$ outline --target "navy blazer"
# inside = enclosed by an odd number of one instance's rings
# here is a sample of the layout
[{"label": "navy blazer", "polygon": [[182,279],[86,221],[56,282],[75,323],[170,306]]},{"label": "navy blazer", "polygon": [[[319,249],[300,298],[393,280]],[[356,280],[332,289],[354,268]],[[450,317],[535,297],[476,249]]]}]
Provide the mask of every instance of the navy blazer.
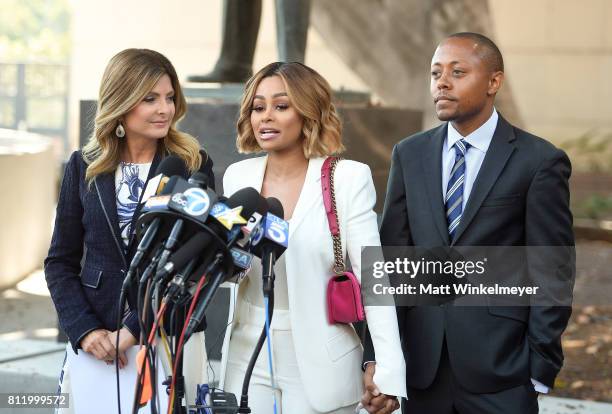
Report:
[{"label": "navy blazer", "polygon": [[[55,225],[48,255],[45,261],[45,276],[51,296],[57,311],[60,325],[67,335],[75,352],[80,346],[81,339],[88,333],[96,329],[116,330],[119,297],[126,270],[135,251],[135,237],[132,233],[127,249],[121,238],[117,216],[114,172],[98,175],[89,188],[85,180],[86,164],[83,159],[81,151],[74,151],[66,166],[57,206]],[[122,321],[137,339],[140,331],[134,299],[128,298],[129,311]],[[214,189],[213,162],[202,150],[202,161],[200,171],[208,176],[208,186]],[[153,177],[162,157],[157,153],[152,163],[147,181]],[[139,208],[136,209],[133,220],[139,216]]]}]

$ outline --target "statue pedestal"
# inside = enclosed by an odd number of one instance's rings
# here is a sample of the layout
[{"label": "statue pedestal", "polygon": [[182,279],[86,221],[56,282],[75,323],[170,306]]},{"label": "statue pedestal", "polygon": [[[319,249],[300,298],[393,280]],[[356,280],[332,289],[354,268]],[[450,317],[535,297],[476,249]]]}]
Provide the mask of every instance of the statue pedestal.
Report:
[{"label": "statue pedestal", "polygon": [[[210,102],[239,104],[244,90],[244,83],[200,83],[188,82],[183,85],[183,91],[188,101],[197,102]],[[336,101],[344,104],[360,104],[365,105],[370,103],[371,99],[371,94],[367,92],[356,91],[341,89],[334,92],[334,97]]]},{"label": "statue pedestal", "polygon": [[[341,156],[368,164],[372,171],[377,194],[376,212],[382,212],[392,149],[395,144],[402,139],[422,129],[422,112],[413,110],[376,106],[370,105],[370,97],[368,93],[342,90],[334,92],[339,113],[343,123],[343,138],[347,151]],[[236,132],[236,122],[238,115],[240,99],[244,88],[244,84],[199,84],[187,83],[184,89],[188,104],[187,114],[180,124],[180,129],[196,137],[213,159],[217,191],[222,192],[222,177],[227,166],[239,160],[256,156],[239,154],[235,148]],[[96,105],[96,101],[81,101],[80,110],[80,147],[84,145],[92,131]]]}]

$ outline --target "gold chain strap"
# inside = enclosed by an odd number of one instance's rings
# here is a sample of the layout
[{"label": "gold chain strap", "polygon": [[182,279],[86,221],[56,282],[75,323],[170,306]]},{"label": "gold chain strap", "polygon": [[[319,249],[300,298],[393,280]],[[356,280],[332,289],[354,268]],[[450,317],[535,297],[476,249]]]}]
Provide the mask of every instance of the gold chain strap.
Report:
[{"label": "gold chain strap", "polygon": [[339,223],[337,211],[336,200],[334,186],[334,174],[337,163],[341,160],[337,157],[334,157],[331,162],[330,169],[330,190],[332,207],[336,220],[336,224],[339,230],[337,235],[332,235],[334,255],[334,265],[333,270],[337,275],[341,275],[345,270],[345,265],[343,257]]}]

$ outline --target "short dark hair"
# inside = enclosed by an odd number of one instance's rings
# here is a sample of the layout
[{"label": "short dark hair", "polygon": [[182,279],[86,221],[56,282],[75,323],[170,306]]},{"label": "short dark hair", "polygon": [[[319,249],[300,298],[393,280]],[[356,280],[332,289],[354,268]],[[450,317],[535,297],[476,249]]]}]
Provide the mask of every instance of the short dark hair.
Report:
[{"label": "short dark hair", "polygon": [[493,72],[504,71],[504,64],[502,55],[496,44],[489,38],[481,34],[472,32],[460,32],[449,35],[446,39],[455,38],[459,38],[472,40],[478,44],[481,58],[486,61],[487,64]]}]

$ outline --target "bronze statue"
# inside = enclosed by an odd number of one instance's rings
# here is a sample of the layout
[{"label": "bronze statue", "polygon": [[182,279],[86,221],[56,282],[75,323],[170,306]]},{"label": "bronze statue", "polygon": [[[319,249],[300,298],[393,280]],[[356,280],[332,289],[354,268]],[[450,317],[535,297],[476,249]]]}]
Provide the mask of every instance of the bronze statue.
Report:
[{"label": "bronze statue", "polygon": [[[221,53],[213,69],[210,73],[202,75],[191,75],[186,79],[190,82],[245,82],[252,74],[252,66],[259,28],[262,6],[262,0],[224,0],[224,20]],[[279,61],[295,61],[303,63],[305,54],[311,0],[275,0],[278,51]]]}]

